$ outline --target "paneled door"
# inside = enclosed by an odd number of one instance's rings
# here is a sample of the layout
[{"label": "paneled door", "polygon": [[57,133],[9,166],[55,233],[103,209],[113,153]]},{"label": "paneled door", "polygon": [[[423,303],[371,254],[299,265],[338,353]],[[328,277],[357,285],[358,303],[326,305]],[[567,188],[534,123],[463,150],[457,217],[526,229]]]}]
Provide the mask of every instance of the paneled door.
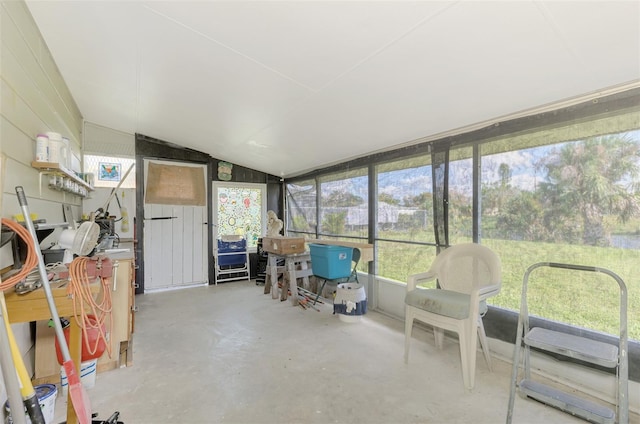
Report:
[{"label": "paneled door", "polygon": [[167,164],[171,166],[202,167],[206,176],[206,167],[196,164],[177,162],[170,162],[145,160],[144,244],[144,259],[145,263],[144,284],[145,292],[187,286],[208,284],[207,237],[207,206],[197,206],[147,203],[148,177],[148,166],[149,162],[156,164]]}]

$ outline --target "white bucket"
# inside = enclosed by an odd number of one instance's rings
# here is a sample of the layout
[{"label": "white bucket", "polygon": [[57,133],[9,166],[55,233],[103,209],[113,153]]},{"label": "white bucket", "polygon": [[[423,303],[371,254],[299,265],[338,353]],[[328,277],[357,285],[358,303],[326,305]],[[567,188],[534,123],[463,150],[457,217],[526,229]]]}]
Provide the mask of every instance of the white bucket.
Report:
[{"label": "white bucket", "polygon": [[[53,424],[55,415],[55,404],[57,389],[55,385],[51,384],[45,384],[43,385],[39,385],[34,387],[40,406],[46,424]],[[5,404],[5,410],[8,416],[10,411],[9,404],[9,400]],[[26,416],[26,423],[31,424],[31,421],[27,413]],[[9,415],[8,423],[11,424],[14,422]]]},{"label": "white bucket", "polygon": [[48,154],[49,162],[56,163],[60,164],[65,167],[68,167],[68,158],[69,154],[68,149],[68,145],[65,141],[61,134],[53,132],[48,132],[45,134],[49,137],[48,150]]},{"label": "white bucket", "polygon": [[35,160],[41,162],[49,162],[49,155],[48,151],[49,147],[49,139],[47,135],[43,134],[38,134],[36,138],[36,149]]},{"label": "white bucket", "polygon": [[[91,388],[95,386],[97,367],[97,358],[92,360],[86,361],[81,363],[80,372],[80,380],[84,388]],[[62,365],[60,374],[61,378],[61,385],[62,393],[65,398],[67,397],[68,387],[68,382],[65,371]]]},{"label": "white bucket", "polygon": [[336,313],[341,321],[351,323],[360,321],[362,315],[366,313],[367,303],[366,296],[366,292],[363,285],[358,283],[344,283],[338,285],[336,291],[334,301],[334,313]]}]

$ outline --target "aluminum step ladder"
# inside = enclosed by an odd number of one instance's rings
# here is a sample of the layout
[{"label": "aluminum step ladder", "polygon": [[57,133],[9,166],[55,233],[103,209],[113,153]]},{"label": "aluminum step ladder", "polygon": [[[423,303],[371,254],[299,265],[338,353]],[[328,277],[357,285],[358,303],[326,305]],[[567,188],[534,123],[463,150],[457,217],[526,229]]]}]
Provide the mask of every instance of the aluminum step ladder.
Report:
[{"label": "aluminum step ladder", "polygon": [[[627,424],[629,411],[628,388],[627,288],[624,282],[618,275],[606,269],[595,267],[545,262],[540,262],[529,267],[524,275],[520,310],[514,352],[508,411],[506,422],[510,424],[512,420],[516,391],[523,398],[529,397],[594,423],[605,424]],[[527,292],[529,276],[532,271],[542,267],[561,268],[571,270],[602,273],[611,277],[617,282],[620,292],[620,333],[618,346],[570,334],[538,327],[530,328],[527,301]],[[615,370],[617,382],[616,410],[600,404],[557,389],[533,380],[531,375],[530,348],[561,355],[588,363]],[[525,377],[518,382],[521,356],[523,350],[522,366]]]}]

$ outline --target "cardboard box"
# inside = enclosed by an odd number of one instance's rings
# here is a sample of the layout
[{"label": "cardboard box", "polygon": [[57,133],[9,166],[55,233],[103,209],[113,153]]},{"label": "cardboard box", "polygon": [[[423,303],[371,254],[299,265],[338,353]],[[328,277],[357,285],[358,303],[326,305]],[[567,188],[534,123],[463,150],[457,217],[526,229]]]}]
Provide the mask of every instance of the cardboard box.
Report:
[{"label": "cardboard box", "polygon": [[304,253],[306,249],[305,244],[305,238],[289,237],[264,237],[262,243],[262,249],[267,252],[282,255],[300,253]]}]

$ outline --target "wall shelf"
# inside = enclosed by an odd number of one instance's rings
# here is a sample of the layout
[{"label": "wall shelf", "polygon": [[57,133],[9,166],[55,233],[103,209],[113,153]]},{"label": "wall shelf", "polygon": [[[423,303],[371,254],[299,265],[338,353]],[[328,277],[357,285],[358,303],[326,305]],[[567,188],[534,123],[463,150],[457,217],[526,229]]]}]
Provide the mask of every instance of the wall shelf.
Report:
[{"label": "wall shelf", "polygon": [[94,187],[89,184],[81,178],[76,175],[73,171],[58,163],[46,162],[32,161],[31,166],[39,171],[39,184],[40,196],[42,196],[42,175],[57,176],[67,178],[72,183],[77,184],[77,188],[66,187],[62,181],[58,184],[55,185],[49,184],[49,188],[67,193],[84,198],[92,191],[94,191]]}]

